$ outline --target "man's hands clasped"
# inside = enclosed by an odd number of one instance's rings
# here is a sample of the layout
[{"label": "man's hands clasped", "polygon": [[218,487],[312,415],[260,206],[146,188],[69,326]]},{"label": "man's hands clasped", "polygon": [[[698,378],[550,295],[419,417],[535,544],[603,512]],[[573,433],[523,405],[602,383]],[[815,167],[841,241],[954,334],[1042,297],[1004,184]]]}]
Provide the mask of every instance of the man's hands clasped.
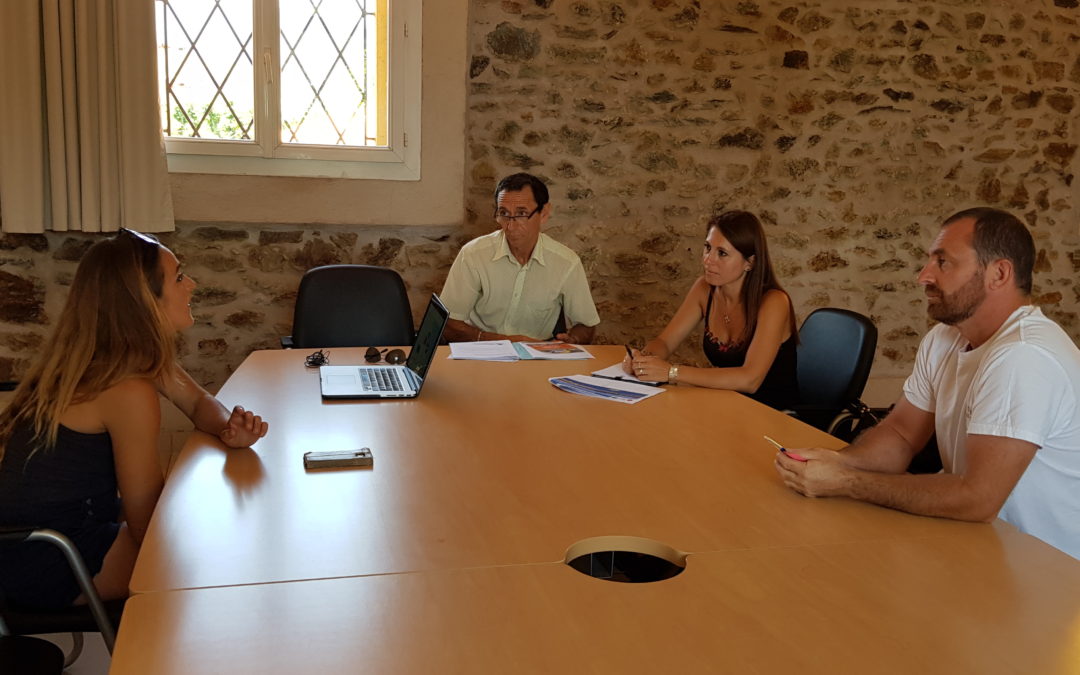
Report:
[{"label": "man's hands clasped", "polygon": [[806,461],[795,460],[780,451],[776,453],[774,462],[777,472],[786,486],[802,495],[810,497],[841,496],[845,494],[849,478],[848,469],[839,452],[822,448],[789,448],[789,452],[803,456]]}]

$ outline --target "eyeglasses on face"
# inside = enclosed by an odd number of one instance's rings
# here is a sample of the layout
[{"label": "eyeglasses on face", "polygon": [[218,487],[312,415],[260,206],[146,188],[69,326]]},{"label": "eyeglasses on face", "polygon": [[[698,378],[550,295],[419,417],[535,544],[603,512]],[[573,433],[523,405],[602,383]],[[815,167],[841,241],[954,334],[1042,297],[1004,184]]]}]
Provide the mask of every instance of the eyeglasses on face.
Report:
[{"label": "eyeglasses on face", "polygon": [[501,224],[506,224],[519,221],[524,222],[531,218],[543,209],[539,206],[529,213],[520,213],[515,215],[503,210],[495,210],[494,217],[497,222]]}]

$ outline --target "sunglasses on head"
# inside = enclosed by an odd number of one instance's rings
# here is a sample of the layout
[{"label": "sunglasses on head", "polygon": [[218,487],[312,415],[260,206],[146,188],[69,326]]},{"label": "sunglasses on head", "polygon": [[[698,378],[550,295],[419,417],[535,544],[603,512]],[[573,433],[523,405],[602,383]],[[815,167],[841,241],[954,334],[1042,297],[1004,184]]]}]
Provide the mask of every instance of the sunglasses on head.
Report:
[{"label": "sunglasses on head", "polygon": [[117,234],[125,235],[137,240],[151,245],[155,247],[160,246],[160,241],[154,237],[137,231],[126,228],[120,228]]},{"label": "sunglasses on head", "polygon": [[406,359],[404,350],[395,348],[387,352],[387,349],[380,350],[375,347],[369,347],[366,351],[364,357],[365,361],[369,363],[378,363],[383,357],[385,353],[385,361],[389,364],[398,364],[403,363]]}]

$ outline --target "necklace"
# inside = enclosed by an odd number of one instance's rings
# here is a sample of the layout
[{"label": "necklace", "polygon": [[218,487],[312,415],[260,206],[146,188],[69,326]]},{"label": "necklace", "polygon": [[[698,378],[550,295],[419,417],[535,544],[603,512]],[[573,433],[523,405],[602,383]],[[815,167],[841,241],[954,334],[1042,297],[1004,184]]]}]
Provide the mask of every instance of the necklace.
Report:
[{"label": "necklace", "polygon": [[723,301],[725,306],[721,311],[723,321],[726,326],[730,326],[731,320],[728,308],[727,307],[727,300],[722,291],[718,291],[717,293]]}]

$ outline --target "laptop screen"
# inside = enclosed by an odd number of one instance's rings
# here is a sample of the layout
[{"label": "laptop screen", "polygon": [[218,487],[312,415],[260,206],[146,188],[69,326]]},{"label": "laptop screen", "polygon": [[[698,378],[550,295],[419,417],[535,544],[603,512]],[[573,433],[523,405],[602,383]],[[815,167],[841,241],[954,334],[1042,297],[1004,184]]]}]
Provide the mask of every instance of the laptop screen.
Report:
[{"label": "laptop screen", "polygon": [[441,337],[449,315],[446,309],[436,295],[432,294],[430,301],[418,330],[417,336],[406,363],[406,367],[413,371],[423,381]]}]

